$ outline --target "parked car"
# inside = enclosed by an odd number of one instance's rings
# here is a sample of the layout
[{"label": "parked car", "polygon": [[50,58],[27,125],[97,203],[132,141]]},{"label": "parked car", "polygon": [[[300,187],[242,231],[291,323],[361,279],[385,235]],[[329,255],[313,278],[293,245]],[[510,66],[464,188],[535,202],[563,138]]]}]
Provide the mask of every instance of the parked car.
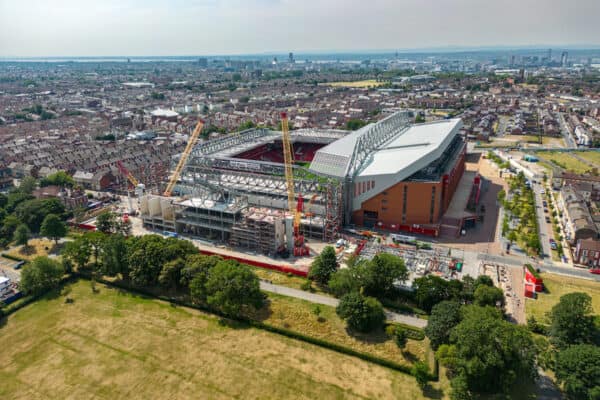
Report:
[{"label": "parked car", "polygon": [[548,206],[548,204],[546,200],[543,201],[543,206],[546,207]]},{"label": "parked car", "polygon": [[549,216],[546,216],[545,219],[546,223],[551,223],[551,220]]},{"label": "parked car", "polygon": [[545,190],[543,189],[541,189],[540,192],[540,194],[544,195],[545,194]]},{"label": "parked car", "polygon": [[544,213],[548,213],[549,212],[548,208],[544,208]]}]

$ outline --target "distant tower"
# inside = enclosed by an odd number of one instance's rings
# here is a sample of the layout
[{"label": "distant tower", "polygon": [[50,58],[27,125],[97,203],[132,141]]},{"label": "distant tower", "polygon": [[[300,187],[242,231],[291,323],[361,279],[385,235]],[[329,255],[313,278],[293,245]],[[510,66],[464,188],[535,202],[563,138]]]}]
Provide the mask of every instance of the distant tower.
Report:
[{"label": "distant tower", "polygon": [[511,55],[510,60],[510,66],[514,66],[515,64],[515,55]]},{"label": "distant tower", "polygon": [[208,66],[208,62],[206,58],[198,58],[198,66],[206,68]]},{"label": "distant tower", "polygon": [[568,64],[568,53],[567,51],[563,51],[561,55],[561,65],[562,67],[566,67]]},{"label": "distant tower", "polygon": [[551,62],[552,58],[552,50],[550,47],[547,51],[547,56],[548,62]]},{"label": "distant tower", "polygon": [[290,52],[288,58],[289,58],[289,62],[292,64],[296,62],[295,61],[294,57],[293,52]]}]

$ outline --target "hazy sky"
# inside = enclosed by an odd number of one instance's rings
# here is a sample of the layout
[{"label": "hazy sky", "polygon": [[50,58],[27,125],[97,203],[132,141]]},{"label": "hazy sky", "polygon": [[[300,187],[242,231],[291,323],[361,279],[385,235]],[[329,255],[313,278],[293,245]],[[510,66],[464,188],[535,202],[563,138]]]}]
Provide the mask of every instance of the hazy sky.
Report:
[{"label": "hazy sky", "polygon": [[577,45],[600,45],[600,0],[170,0],[0,0],[0,56],[189,55],[238,54],[295,51],[402,49],[455,46],[464,47],[476,46]]}]

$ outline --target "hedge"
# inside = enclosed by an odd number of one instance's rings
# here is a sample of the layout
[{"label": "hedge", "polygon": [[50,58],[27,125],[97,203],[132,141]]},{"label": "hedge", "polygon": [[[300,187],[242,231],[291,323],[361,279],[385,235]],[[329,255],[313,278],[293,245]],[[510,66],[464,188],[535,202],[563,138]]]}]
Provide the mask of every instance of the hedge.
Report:
[{"label": "hedge", "polygon": [[541,279],[541,277],[535,268],[530,264],[525,264],[525,266],[532,275],[537,279]]},{"label": "hedge", "polygon": [[412,326],[401,323],[393,323],[388,325],[399,326],[401,327],[405,330],[407,338],[420,341],[425,339],[425,334],[423,330]]},{"label": "hedge", "polygon": [[[366,353],[360,352],[342,345],[330,342],[300,333],[258,321],[239,316],[232,316],[226,315],[218,310],[202,304],[193,304],[179,299],[153,293],[149,290],[131,286],[121,281],[116,281],[112,282],[98,277],[96,281],[106,285],[120,288],[141,295],[154,298],[182,306],[196,309],[219,316],[223,319],[232,322],[239,323],[259,329],[283,335],[290,338],[298,340],[351,356],[388,368],[410,375],[412,375],[410,366],[402,365],[389,360]],[[85,279],[90,279],[90,274],[78,272],[77,274]],[[439,378],[434,374],[430,374],[428,379],[434,381]],[[418,334],[414,327],[402,326],[405,327]]]}]

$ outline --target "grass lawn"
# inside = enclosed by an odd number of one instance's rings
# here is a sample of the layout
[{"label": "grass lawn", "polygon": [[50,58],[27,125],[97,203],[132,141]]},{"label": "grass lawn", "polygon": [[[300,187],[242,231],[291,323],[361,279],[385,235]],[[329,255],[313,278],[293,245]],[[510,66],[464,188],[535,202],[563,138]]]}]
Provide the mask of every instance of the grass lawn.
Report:
[{"label": "grass lawn", "polygon": [[[281,285],[296,289],[303,290],[301,286],[310,280],[294,275],[290,275],[280,272],[263,268],[255,267],[250,266],[253,270],[256,275],[261,279],[265,280],[270,281],[274,284]],[[317,284],[313,283],[312,286],[313,290],[312,291],[313,293],[317,293],[328,294],[320,288]]]},{"label": "grass lawn", "polygon": [[[541,157],[547,160],[552,164],[563,168],[569,171],[576,173],[584,173],[590,170],[591,168],[589,165],[577,159],[568,153],[554,152],[538,152],[537,154]],[[555,161],[557,164],[551,162]]]},{"label": "grass lawn", "polygon": [[318,317],[314,312],[315,304],[303,300],[269,293],[270,307],[259,311],[255,317],[272,325],[288,329],[345,346],[361,352],[375,355],[402,364],[411,365],[417,358],[426,362],[426,349],[428,344],[425,340],[421,341],[409,340],[404,355],[393,341],[386,334],[383,330],[374,333],[350,335],[346,329],[346,323],[336,315],[334,307],[319,305],[320,313]]},{"label": "grass lawn", "polygon": [[324,83],[324,85],[335,87],[339,87],[360,88],[375,87],[380,86],[386,84],[386,82],[380,82],[373,79],[368,80],[356,81],[346,81],[336,82]]},{"label": "grass lawn", "polygon": [[592,151],[587,151],[583,152],[577,152],[576,154],[580,157],[597,165],[600,166],[600,152]]},{"label": "grass lawn", "polygon": [[[44,299],[26,307],[0,322],[0,343],[4,344],[0,357],[0,399],[124,398],[135,399],[163,398],[170,399],[271,398],[338,399],[420,399],[425,398],[412,377],[351,357],[257,329],[235,328],[220,324],[219,319],[211,315],[98,285],[99,292],[93,295],[89,282],[81,281],[72,285],[71,297],[75,302],[67,305],[63,296]],[[433,383],[428,393],[437,398],[448,398],[448,382],[442,379],[440,383]]]},{"label": "grass lawn", "polygon": [[21,246],[17,246],[6,252],[7,254],[24,259],[31,260],[39,256],[47,256],[50,252],[54,253],[55,242],[44,238],[38,239],[30,239],[27,247]]},{"label": "grass lawn", "polygon": [[526,312],[528,317],[532,315],[539,321],[547,322],[545,315],[554,305],[558,303],[561,296],[568,293],[577,292],[584,292],[588,294],[592,297],[592,306],[596,315],[600,315],[600,283],[589,280],[573,278],[560,275],[545,273],[542,276],[547,293],[543,293],[539,294],[537,299],[526,299]]}]

